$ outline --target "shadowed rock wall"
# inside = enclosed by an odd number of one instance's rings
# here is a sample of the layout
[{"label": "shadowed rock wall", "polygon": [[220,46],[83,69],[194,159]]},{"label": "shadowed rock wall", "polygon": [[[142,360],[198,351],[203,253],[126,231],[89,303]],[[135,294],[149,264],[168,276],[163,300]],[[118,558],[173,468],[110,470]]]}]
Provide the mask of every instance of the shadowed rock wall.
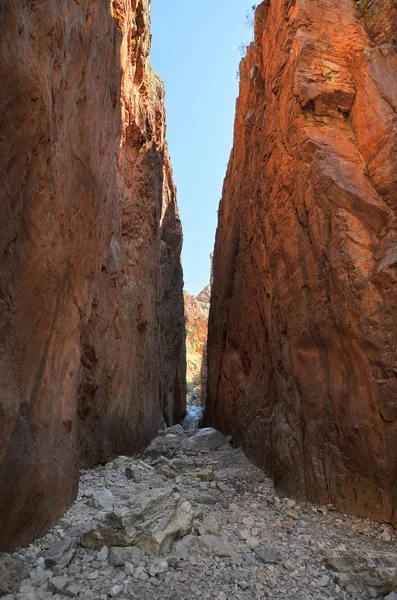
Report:
[{"label": "shadowed rock wall", "polygon": [[208,348],[209,380],[208,420],[243,445],[249,455],[272,475],[280,491],[319,503],[333,502],[338,508],[377,520],[397,522],[397,284],[397,10],[395,1],[311,0],[264,1],[256,10],[255,39],[241,65],[234,140],[220,207],[215,251]]},{"label": "shadowed rock wall", "polygon": [[182,236],[165,136],[164,91],[161,81],[149,66],[150,39],[149,0],[80,1],[64,0],[6,0],[0,4],[0,247],[0,548],[26,543],[41,533],[65,511],[77,492],[79,465],[91,465],[119,453],[131,453],[142,448],[166,421],[169,425],[184,415],[185,399],[184,316],[180,256]]}]

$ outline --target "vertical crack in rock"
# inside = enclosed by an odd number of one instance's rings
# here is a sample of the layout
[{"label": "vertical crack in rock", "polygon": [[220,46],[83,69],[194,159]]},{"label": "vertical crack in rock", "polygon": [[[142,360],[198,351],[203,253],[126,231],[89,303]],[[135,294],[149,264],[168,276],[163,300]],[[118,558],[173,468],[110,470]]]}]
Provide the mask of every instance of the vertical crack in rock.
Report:
[{"label": "vertical crack in rock", "polygon": [[77,492],[79,466],[89,466],[120,453],[131,453],[143,448],[165,422],[170,425],[183,415],[185,408],[185,354],[182,273],[180,259],[182,235],[165,135],[164,86],[150,66],[150,0],[95,2],[5,0],[0,9],[0,170],[1,176],[0,245],[0,510],[2,517],[0,548],[26,543],[44,532],[67,508]]},{"label": "vertical crack in rock", "polygon": [[282,492],[320,503],[333,502],[339,509],[397,525],[397,353],[396,287],[397,277],[397,127],[397,10],[394,0],[323,0],[292,0],[287,2],[263,1],[256,10],[255,39],[240,67],[240,93],[237,103],[234,142],[221,201],[215,251],[208,348],[209,380],[208,420],[243,445],[247,453],[271,475]]}]

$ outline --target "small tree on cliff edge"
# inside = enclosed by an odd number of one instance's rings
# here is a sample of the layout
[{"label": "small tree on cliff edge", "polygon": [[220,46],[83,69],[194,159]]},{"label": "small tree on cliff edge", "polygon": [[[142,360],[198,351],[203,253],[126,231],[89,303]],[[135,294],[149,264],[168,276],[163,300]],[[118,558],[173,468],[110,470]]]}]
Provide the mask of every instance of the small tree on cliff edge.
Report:
[{"label": "small tree on cliff edge", "polygon": [[253,29],[254,25],[255,11],[257,7],[257,4],[253,4],[255,5],[252,5],[250,10],[248,10],[245,16],[245,24],[249,29]]},{"label": "small tree on cliff edge", "polygon": [[[251,9],[246,12],[245,17],[244,24],[249,30],[253,31],[254,25],[255,11],[257,7],[257,3],[251,6]],[[246,55],[248,46],[250,45],[250,42],[246,43],[242,42],[239,47],[239,51],[242,58]],[[238,70],[236,74],[236,79],[240,78]]]}]

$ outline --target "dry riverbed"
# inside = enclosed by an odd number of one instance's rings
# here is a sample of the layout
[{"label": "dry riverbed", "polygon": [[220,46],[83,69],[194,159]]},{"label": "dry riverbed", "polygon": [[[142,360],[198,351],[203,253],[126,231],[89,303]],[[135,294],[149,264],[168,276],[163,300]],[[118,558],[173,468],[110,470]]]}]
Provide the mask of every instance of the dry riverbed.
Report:
[{"label": "dry riverbed", "polygon": [[367,599],[385,597],[397,600],[397,572],[396,533],[389,527],[338,513],[331,507],[318,507],[279,497],[275,492],[271,481],[245,457],[241,449],[233,449],[219,432],[206,429],[188,437],[181,426],[174,426],[157,438],[140,457],[120,457],[104,466],[82,472],[78,498],[68,512],[48,534],[25,549],[9,554],[0,554],[0,592],[6,600],[58,600],[70,598],[97,599],[185,600],[195,598],[206,600],[272,599],[311,600]]}]

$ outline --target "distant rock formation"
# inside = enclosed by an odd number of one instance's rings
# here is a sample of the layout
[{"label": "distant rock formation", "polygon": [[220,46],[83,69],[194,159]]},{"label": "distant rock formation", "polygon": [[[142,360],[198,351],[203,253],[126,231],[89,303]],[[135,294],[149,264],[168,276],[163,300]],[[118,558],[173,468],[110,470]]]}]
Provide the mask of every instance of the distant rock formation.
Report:
[{"label": "distant rock formation", "polygon": [[0,548],[24,544],[41,534],[67,509],[77,492],[79,467],[97,463],[117,454],[133,453],[145,446],[161,426],[180,420],[185,411],[185,344],[181,258],[182,234],[165,135],[164,86],[149,65],[150,39],[149,0],[119,0],[96,2],[89,0],[3,0],[0,9],[0,197],[0,331]]},{"label": "distant rock formation", "polygon": [[211,289],[210,284],[196,297],[184,292],[186,332],[186,349],[187,371],[187,392],[188,404],[199,406],[203,405],[201,385],[201,375],[203,364],[203,357],[206,353],[206,349]]},{"label": "distant rock formation", "polygon": [[255,39],[241,65],[234,142],[221,201],[215,251],[208,348],[209,381],[208,422],[228,433],[271,475],[280,491],[319,503],[334,503],[339,509],[397,525],[397,61],[397,8],[395,0],[323,0],[264,0],[256,10]]}]

